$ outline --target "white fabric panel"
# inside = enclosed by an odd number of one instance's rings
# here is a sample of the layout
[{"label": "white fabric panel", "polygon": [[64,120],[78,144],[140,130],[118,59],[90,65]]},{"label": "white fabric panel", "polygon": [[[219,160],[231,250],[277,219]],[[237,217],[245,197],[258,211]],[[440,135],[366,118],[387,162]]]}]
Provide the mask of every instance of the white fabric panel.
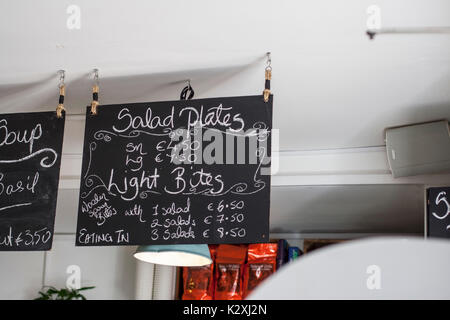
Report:
[{"label": "white fabric panel", "polygon": [[258,286],[248,299],[268,299],[408,299],[450,299],[450,291],[449,287],[450,279],[450,241],[441,239],[426,239],[415,237],[382,237],[351,241],[318,249],[305,255],[281,269]]},{"label": "white fabric panel", "polygon": [[171,300],[175,298],[176,271],[176,267],[161,265],[155,265],[155,272],[153,286],[153,300]]},{"label": "white fabric panel", "polygon": [[135,300],[152,300],[153,296],[153,287],[154,271],[155,265],[151,263],[144,262],[136,259],[136,269],[135,292]]}]

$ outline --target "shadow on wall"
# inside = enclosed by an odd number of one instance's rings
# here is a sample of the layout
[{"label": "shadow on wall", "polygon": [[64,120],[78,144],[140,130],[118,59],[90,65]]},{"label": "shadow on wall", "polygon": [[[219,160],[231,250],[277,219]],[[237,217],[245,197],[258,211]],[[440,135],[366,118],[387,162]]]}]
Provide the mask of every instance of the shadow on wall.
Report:
[{"label": "shadow on wall", "polygon": [[[102,70],[99,70],[100,91],[99,96],[100,104],[112,104],[117,103],[174,100],[179,100],[179,95],[182,89],[186,84],[186,79],[191,79],[191,84],[195,90],[197,98],[206,97],[207,93],[232,80],[236,81],[236,92],[223,93],[227,95],[245,94],[250,90],[251,94],[258,94],[262,92],[264,78],[262,61],[265,56],[248,63],[215,68],[189,69],[175,72],[144,74],[130,76],[102,77]],[[34,83],[5,85],[0,85],[0,103],[3,112],[26,112],[48,110],[48,106],[56,106],[58,101],[59,93],[58,89],[59,79],[56,73]],[[92,97],[92,86],[94,82],[92,73],[87,73],[72,79],[70,71],[66,71],[66,89],[65,106],[69,113],[84,113],[86,106],[90,104]],[[246,76],[236,77],[243,74],[247,73],[256,79],[251,83],[245,82]]]},{"label": "shadow on wall", "polygon": [[380,234],[422,234],[424,229],[423,206],[423,185],[325,185],[320,186],[294,186],[272,187],[271,197],[270,231],[274,233],[305,233],[309,234],[322,233],[357,233]]}]

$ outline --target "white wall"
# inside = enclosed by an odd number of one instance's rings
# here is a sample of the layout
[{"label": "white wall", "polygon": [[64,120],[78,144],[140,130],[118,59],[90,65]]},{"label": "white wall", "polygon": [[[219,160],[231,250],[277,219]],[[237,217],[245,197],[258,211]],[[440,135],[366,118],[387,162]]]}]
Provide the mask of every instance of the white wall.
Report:
[{"label": "white wall", "polygon": [[75,235],[57,235],[54,240],[52,251],[47,252],[45,274],[45,284],[54,286],[60,288],[65,286],[68,274],[66,272],[67,267],[71,265],[75,265],[80,267],[81,273],[82,286],[95,286],[96,288],[86,292],[86,297],[90,299],[134,299],[135,271],[135,259],[132,255],[136,247],[74,247]]},{"label": "white wall", "polygon": [[0,252],[0,299],[30,299],[36,297],[39,290],[41,289],[43,276],[44,256],[43,252]]}]

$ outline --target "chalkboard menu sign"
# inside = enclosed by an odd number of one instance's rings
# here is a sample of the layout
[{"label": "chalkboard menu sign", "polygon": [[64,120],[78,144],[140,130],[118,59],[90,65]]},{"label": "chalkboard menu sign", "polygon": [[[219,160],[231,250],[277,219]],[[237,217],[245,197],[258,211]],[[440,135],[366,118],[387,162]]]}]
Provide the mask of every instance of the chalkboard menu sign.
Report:
[{"label": "chalkboard menu sign", "polygon": [[47,250],[51,249],[52,245],[61,156],[65,119],[56,117],[56,112],[39,112],[33,113],[0,114],[0,251]]},{"label": "chalkboard menu sign", "polygon": [[99,106],[97,115],[90,115],[90,107],[87,108],[76,242],[78,246],[137,245],[150,244],[245,243],[268,241],[269,224],[271,131],[272,121],[272,96],[266,104],[261,96],[236,97],[111,105]]},{"label": "chalkboard menu sign", "polygon": [[435,187],[427,189],[427,233],[428,237],[450,238],[450,187]]}]

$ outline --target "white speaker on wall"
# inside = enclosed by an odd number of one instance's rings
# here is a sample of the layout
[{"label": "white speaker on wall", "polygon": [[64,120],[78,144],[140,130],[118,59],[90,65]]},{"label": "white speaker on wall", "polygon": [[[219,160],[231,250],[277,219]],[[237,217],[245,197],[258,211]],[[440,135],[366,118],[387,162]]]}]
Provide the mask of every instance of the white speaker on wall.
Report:
[{"label": "white speaker on wall", "polygon": [[390,168],[394,178],[398,177],[409,176],[424,174],[430,174],[450,172],[450,137],[449,124],[448,120],[437,121],[417,124],[385,129],[385,136],[387,155]]}]

